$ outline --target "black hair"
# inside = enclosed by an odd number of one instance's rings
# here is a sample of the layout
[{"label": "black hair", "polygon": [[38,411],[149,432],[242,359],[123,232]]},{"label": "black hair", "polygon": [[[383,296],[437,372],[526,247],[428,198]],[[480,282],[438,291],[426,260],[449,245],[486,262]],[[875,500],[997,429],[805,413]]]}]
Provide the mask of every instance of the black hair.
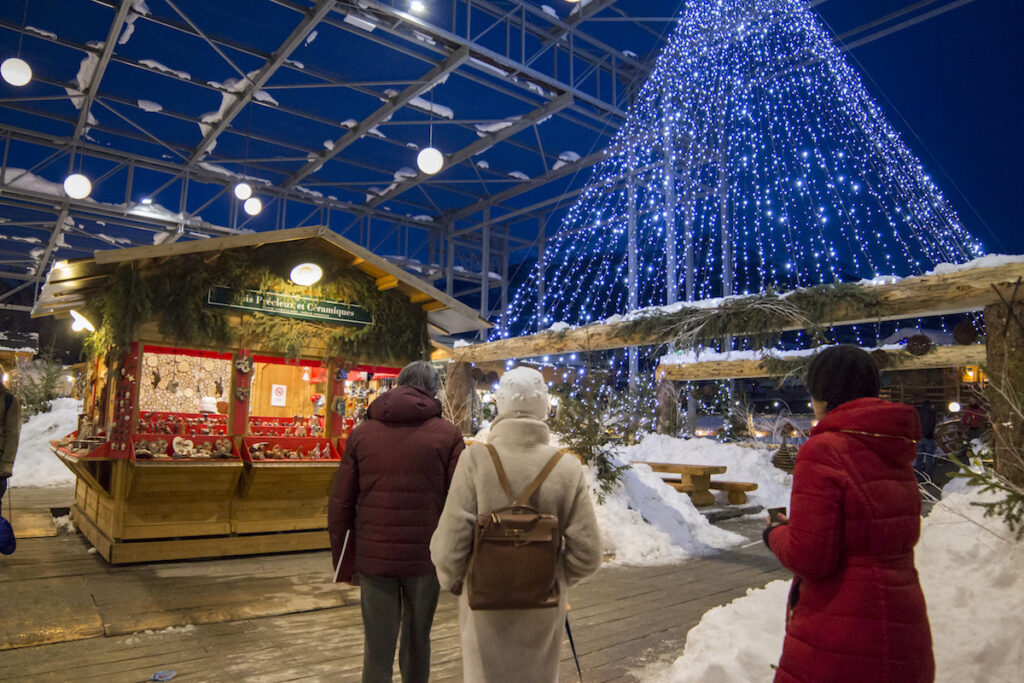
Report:
[{"label": "black hair", "polygon": [[879,371],[875,360],[865,351],[853,345],[840,345],[825,349],[814,357],[808,365],[805,385],[814,399],[825,402],[829,411],[846,402],[860,398],[878,396],[880,387]]}]

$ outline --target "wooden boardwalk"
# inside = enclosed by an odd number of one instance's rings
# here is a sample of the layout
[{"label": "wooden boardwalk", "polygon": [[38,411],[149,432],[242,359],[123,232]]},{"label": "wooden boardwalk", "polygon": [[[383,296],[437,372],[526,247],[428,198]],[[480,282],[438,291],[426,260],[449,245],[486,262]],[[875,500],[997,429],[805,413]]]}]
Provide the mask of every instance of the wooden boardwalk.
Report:
[{"label": "wooden boardwalk", "polygon": [[[89,550],[83,536],[62,531],[55,536],[21,539],[16,554],[0,559],[0,587],[5,603],[0,619],[0,681],[147,681],[157,670],[174,670],[178,681],[359,681],[363,640],[357,590],[329,584],[330,559],[327,551],[247,558],[110,567]],[[570,592],[572,627],[586,681],[636,680],[629,672],[681,653],[687,632],[707,610],[744,594],[748,589],[788,575],[759,543],[748,547],[667,567],[639,568],[606,568]],[[445,594],[439,605],[433,632],[433,681],[462,680],[455,598]],[[70,504],[69,490],[14,490],[16,508],[40,509]],[[756,540],[761,526],[749,520],[731,520],[723,524]],[[576,680],[575,670],[567,642],[563,649],[562,680]]]}]

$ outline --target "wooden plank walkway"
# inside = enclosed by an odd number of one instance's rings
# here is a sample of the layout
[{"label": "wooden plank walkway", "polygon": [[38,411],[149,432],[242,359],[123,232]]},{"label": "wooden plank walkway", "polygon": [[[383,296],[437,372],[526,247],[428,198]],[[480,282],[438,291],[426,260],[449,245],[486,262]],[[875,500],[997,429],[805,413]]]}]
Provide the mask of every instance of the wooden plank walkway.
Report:
[{"label": "wooden plank walkway", "polygon": [[[9,648],[0,655],[0,681],[146,681],[156,670],[173,669],[179,681],[359,681],[363,640],[357,590],[327,584],[330,561],[326,551],[222,560],[110,567],[89,551],[84,538],[62,531],[56,537],[24,539],[14,555],[0,559],[0,592],[15,599],[0,614],[0,648]],[[767,550],[759,544],[672,566],[645,568],[606,568],[570,592],[571,621],[586,681],[634,680],[628,672],[681,653],[687,632],[707,610],[744,594],[747,589],[787,575]],[[433,635],[432,681],[460,681],[461,667],[455,597],[444,594],[439,604]],[[722,524],[756,539],[761,525],[752,520],[730,520]],[[563,646],[562,680],[576,680],[568,642]],[[39,496],[34,505],[57,507]]]}]

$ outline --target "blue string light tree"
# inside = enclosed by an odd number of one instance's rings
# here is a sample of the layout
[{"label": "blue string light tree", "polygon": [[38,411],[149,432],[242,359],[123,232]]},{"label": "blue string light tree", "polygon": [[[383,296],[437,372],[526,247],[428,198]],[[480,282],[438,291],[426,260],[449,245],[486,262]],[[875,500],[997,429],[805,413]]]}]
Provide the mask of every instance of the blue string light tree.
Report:
[{"label": "blue string light tree", "polygon": [[[959,263],[981,255],[983,251],[869,94],[819,18],[800,0],[693,0],[687,9],[591,181],[543,252],[537,267],[510,303],[507,327],[495,337],[546,329],[555,323],[584,324],[648,306],[894,275],[921,274],[940,262]],[[635,349],[628,362],[631,381],[638,374]],[[622,372],[625,354],[619,353],[615,361]]]}]

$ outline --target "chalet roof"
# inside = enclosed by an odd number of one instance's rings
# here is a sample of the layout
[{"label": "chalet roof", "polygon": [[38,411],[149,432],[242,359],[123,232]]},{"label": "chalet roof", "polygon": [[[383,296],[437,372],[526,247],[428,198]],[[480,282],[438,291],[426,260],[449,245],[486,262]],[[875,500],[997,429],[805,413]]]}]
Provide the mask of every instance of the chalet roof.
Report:
[{"label": "chalet roof", "polygon": [[93,257],[59,262],[51,270],[32,313],[33,317],[69,315],[71,309],[85,307],[102,289],[119,264],[130,262],[148,262],[190,254],[217,252],[301,241],[314,242],[313,248],[329,259],[337,259],[373,278],[379,290],[396,289],[411,302],[421,304],[427,315],[431,336],[447,335],[490,328],[490,324],[478,316],[474,310],[395,265],[325,227],[319,226],[234,235],[226,237],[130,248],[96,251]]}]

